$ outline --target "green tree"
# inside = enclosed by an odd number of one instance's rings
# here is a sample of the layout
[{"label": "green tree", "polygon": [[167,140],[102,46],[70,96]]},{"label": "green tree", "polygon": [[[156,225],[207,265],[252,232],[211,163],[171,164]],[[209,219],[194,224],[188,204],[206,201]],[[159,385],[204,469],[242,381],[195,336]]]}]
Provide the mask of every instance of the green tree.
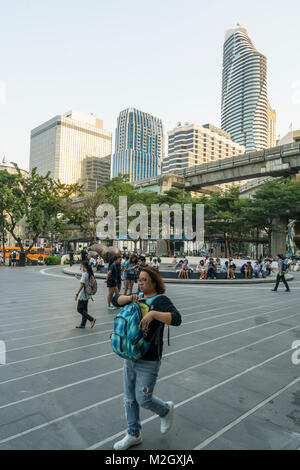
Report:
[{"label": "green tree", "polygon": [[282,178],[283,179],[277,179],[267,182],[257,190],[250,202],[246,210],[246,216],[250,224],[254,227],[265,232],[268,238],[269,256],[272,254],[272,235],[276,221],[280,216],[295,217],[295,218],[299,217],[300,211],[300,181],[298,180],[294,181]]},{"label": "green tree", "polygon": [[6,234],[8,230],[9,226],[9,217],[7,213],[7,209],[12,201],[12,195],[11,193],[14,186],[15,176],[7,172],[7,170],[2,170],[4,171],[0,171],[0,245],[2,245],[4,261],[5,262],[6,251],[5,250],[6,238]]},{"label": "green tree", "polygon": [[67,204],[76,193],[80,193],[81,188],[78,184],[66,185],[56,181],[50,177],[50,172],[44,177],[39,175],[35,168],[28,177],[23,176],[17,165],[14,164],[16,171],[7,195],[5,209],[7,216],[7,229],[16,241],[21,250],[24,251],[24,247],[22,237],[16,233],[16,226],[25,216],[27,232],[30,233],[32,240],[31,244],[28,248],[29,251],[40,236],[48,236],[51,231],[58,229],[61,225],[64,212],[66,210]]}]

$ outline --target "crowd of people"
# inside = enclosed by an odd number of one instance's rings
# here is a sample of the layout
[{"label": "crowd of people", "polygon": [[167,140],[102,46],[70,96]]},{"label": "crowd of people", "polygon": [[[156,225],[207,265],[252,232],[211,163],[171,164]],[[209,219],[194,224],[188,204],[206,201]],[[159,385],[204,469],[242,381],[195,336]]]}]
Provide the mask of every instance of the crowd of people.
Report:
[{"label": "crowd of people", "polygon": [[[178,278],[188,279],[193,272],[199,273],[199,279],[216,279],[218,273],[226,274],[227,279],[235,279],[236,277],[237,267],[231,256],[222,265],[220,257],[215,258],[203,257],[205,258],[200,259],[195,271],[191,266],[187,258],[178,259],[175,255],[172,262]],[[251,261],[246,262],[240,267],[240,271],[245,279],[258,278],[265,278],[271,274],[272,270],[272,260],[268,258],[262,259],[256,260],[253,265]],[[297,264],[293,264],[289,268],[293,267]]]}]

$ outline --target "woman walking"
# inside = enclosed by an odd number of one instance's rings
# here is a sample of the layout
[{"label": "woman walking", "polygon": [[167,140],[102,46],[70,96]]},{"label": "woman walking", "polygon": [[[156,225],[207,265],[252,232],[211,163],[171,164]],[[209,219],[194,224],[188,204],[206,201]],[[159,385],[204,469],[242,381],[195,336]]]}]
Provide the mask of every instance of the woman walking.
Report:
[{"label": "woman walking", "polygon": [[[88,284],[90,277],[94,275],[92,268],[89,263],[90,262],[86,260],[81,262],[82,275],[80,279],[80,287],[78,291],[75,296],[75,300],[78,301],[77,306],[77,310],[82,316],[81,324],[75,328],[85,328],[88,319],[91,323],[91,328],[93,328],[95,324],[96,320],[88,314],[88,302],[91,296],[86,293],[86,288]],[[79,280],[79,275],[78,278]]]},{"label": "woman walking", "polygon": [[128,290],[129,290],[129,294],[132,294],[135,276],[135,270],[137,269],[138,259],[136,255],[131,255],[130,259],[127,262],[124,268],[125,274],[126,275],[125,282],[124,291],[124,295],[126,295]]},{"label": "woman walking", "polygon": [[163,279],[158,271],[150,267],[144,267],[139,274],[139,283],[141,292],[140,296],[133,294],[129,296],[122,295],[114,297],[112,301],[115,306],[121,307],[132,302],[140,302],[148,304],[149,310],[143,317],[140,323],[140,327],[147,335],[147,339],[150,343],[149,350],[138,360],[124,360],[124,400],[128,427],[126,435],[122,440],[114,444],[114,450],[125,450],[142,442],[140,416],[140,407],[150,410],[161,417],[161,433],[165,434],[170,430],[173,423],[174,403],[170,401],[166,402],[153,396],[154,389],[161,363],[163,344],[164,324],[176,326],[181,325],[181,316],[169,298],[165,294],[165,287]]},{"label": "woman walking", "polygon": [[118,285],[121,281],[121,274],[120,270],[121,256],[115,256],[112,260],[111,264],[109,266],[106,280],[104,282],[108,283],[107,284],[108,292],[107,300],[108,304],[108,308],[109,310],[113,310],[117,307],[111,305],[111,301],[113,294],[118,295],[119,293],[119,289]]}]

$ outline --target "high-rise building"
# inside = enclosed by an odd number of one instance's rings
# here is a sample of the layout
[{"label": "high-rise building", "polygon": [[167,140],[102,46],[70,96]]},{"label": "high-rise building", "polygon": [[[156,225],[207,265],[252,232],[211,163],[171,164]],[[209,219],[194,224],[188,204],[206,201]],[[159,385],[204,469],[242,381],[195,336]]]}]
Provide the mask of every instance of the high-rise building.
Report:
[{"label": "high-rise building", "polygon": [[246,29],[239,25],[238,27],[227,31],[225,38],[223,54],[222,108],[221,126],[226,132],[230,133],[233,141],[245,146],[247,152],[251,152],[266,148],[268,143],[267,93],[267,58],[255,48],[249,37]]},{"label": "high-rise building", "polygon": [[197,124],[189,124],[184,126],[180,125],[174,129],[168,132],[168,156],[163,159],[163,173],[172,173],[188,167],[226,158],[245,153],[245,148],[231,140],[230,134],[210,124],[202,126]]},{"label": "high-rise building", "polygon": [[161,172],[161,163],[163,158],[164,146],[164,142],[163,125],[161,120],[147,113],[138,110],[134,108],[128,108],[120,113],[117,124],[115,144],[115,153],[113,157],[111,177],[115,177],[121,174],[129,174],[131,182],[159,175]]},{"label": "high-rise building", "polygon": [[82,183],[85,191],[91,192],[95,191],[102,185],[106,183],[110,180],[111,164],[111,155],[100,158],[91,156],[86,158],[83,162],[82,179]]},{"label": "high-rise building", "polygon": [[44,175],[49,171],[51,172],[51,177],[65,184],[70,184],[80,182],[82,178],[83,161],[89,156],[100,158],[111,155],[112,149],[112,132],[103,129],[103,122],[92,115],[87,115],[77,111],[73,110],[63,115],[59,115],[39,126],[31,131],[30,162],[30,171],[36,166],[39,174]]},{"label": "high-rise building", "polygon": [[268,121],[268,143],[266,147],[271,148],[276,146],[276,110],[272,109],[268,101],[267,115]]}]

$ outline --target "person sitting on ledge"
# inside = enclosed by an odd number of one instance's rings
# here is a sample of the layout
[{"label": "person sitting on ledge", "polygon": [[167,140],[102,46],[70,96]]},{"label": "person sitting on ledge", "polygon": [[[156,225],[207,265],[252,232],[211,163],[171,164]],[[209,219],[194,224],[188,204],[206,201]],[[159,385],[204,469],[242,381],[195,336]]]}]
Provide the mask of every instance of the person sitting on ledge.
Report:
[{"label": "person sitting on ledge", "polygon": [[188,279],[190,276],[190,266],[187,259],[184,262],[183,266],[182,267],[182,277],[186,279]]},{"label": "person sitting on ledge", "polygon": [[245,278],[246,278],[246,274],[245,272],[247,265],[247,263],[245,263],[241,266],[240,271],[243,275],[244,277]]},{"label": "person sitting on ledge", "polygon": [[207,277],[207,272],[206,272],[204,260],[200,260],[200,261],[197,267],[197,271],[199,274],[199,278],[202,279],[206,279]]},{"label": "person sitting on ledge", "polygon": [[213,262],[214,261],[210,261],[208,265],[207,276],[208,279],[216,279],[216,267]]},{"label": "person sitting on ledge", "polygon": [[252,279],[253,275],[253,269],[252,265],[250,261],[248,261],[246,266],[245,269],[245,279],[250,278],[248,279]]},{"label": "person sitting on ledge", "polygon": [[183,263],[183,261],[179,261],[176,265],[175,268],[177,275],[178,278],[181,278],[183,273],[182,269]]},{"label": "person sitting on ledge", "polygon": [[221,269],[221,273],[227,273],[228,267],[228,261],[226,261],[222,267]]}]

